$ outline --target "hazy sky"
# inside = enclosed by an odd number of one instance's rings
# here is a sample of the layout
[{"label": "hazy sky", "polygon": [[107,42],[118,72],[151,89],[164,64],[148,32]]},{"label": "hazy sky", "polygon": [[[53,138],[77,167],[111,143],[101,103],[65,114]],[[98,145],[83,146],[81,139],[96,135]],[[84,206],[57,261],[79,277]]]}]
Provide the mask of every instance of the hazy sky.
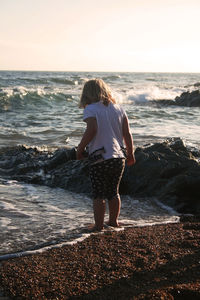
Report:
[{"label": "hazy sky", "polygon": [[200,28],[200,0],[0,0],[0,70],[47,70],[70,71],[108,71],[185,72],[200,72],[200,40],[199,36]]}]

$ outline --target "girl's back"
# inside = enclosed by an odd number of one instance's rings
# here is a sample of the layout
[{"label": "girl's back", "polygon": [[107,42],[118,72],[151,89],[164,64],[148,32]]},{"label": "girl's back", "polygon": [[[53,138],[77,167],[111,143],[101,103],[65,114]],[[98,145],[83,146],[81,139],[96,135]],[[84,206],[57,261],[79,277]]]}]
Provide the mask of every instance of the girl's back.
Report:
[{"label": "girl's back", "polygon": [[97,122],[97,131],[96,135],[89,145],[89,152],[91,153],[103,147],[105,151],[103,155],[105,160],[114,157],[124,157],[123,151],[121,150],[124,146],[123,141],[122,125],[125,114],[124,110],[120,106],[116,104],[110,103],[106,106],[101,102],[97,102],[89,105],[85,107],[84,114],[84,120],[90,117],[95,118]]}]

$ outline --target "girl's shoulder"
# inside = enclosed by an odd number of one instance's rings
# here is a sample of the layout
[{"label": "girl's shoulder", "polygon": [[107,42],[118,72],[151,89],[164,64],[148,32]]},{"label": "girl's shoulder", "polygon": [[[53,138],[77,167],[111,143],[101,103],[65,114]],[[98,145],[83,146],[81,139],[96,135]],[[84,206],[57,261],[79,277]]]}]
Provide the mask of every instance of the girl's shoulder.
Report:
[{"label": "girl's shoulder", "polygon": [[103,102],[99,101],[100,102],[95,102],[90,104],[85,107],[85,111],[89,111],[108,110],[106,109],[110,110],[110,109],[115,111],[119,111],[117,112],[124,114],[125,112],[123,108],[120,104],[116,103],[114,103],[110,102],[107,107],[105,104],[104,106]]},{"label": "girl's shoulder", "polygon": [[124,108],[123,107],[123,106],[118,103],[112,103],[113,108],[117,110],[118,111],[119,111],[124,114],[125,112]]},{"label": "girl's shoulder", "polygon": [[98,106],[98,102],[96,102],[94,103],[88,104],[85,108],[85,110],[95,110]]}]

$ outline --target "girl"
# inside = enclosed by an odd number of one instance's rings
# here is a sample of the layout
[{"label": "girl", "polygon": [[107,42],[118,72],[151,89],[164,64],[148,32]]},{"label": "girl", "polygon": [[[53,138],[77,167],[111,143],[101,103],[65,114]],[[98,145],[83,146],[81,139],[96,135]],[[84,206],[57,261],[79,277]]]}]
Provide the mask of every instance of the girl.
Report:
[{"label": "girl", "polygon": [[[128,120],[127,116],[122,107],[116,104],[116,100],[112,97],[111,92],[106,84],[100,79],[94,79],[86,82],[83,89],[80,101],[80,107],[84,108],[84,115],[83,120],[86,122],[87,126],[77,150],[77,159],[85,159],[83,154],[86,146],[88,146],[89,152],[89,156],[92,160],[90,168],[90,176],[93,192],[93,205],[95,225],[92,230],[96,231],[101,231],[103,228],[106,205],[105,200],[107,197],[109,206],[109,218],[108,225],[116,227],[119,227],[118,219],[120,212],[121,201],[119,194],[119,186],[124,169],[126,156],[128,166],[135,164],[134,150],[132,136],[130,132]],[[124,140],[126,148],[126,153],[124,153],[123,142]]]}]

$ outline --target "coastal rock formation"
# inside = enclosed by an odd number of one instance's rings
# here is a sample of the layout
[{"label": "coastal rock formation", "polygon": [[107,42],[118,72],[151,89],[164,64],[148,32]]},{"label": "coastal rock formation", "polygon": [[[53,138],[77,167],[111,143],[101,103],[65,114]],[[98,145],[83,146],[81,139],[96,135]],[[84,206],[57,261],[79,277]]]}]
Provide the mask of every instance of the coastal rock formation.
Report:
[{"label": "coastal rock formation", "polygon": [[[196,214],[200,213],[200,151],[196,149],[189,149],[180,138],[175,139],[169,139],[161,143],[156,143],[152,145],[146,145],[142,147],[138,147],[135,152],[136,160],[136,164],[130,167],[126,167],[121,183],[120,190],[120,194],[127,194],[142,198],[149,197],[155,197],[164,203],[174,208],[181,213],[191,213]],[[29,148],[22,146],[17,147],[1,149],[0,154],[0,175],[5,178],[10,178],[28,183],[46,185],[52,187],[58,187],[79,193],[83,193],[90,194],[91,188],[89,177],[89,161],[86,159],[82,161],[75,160],[75,150],[66,148],[57,150],[53,153],[44,152],[40,151],[36,148]]]},{"label": "coastal rock formation", "polygon": [[156,197],[164,203],[174,208],[178,211],[184,213],[194,213],[192,214],[200,213],[200,164],[199,160],[200,156],[200,151],[187,148],[181,139],[170,139],[160,143],[155,143],[157,144],[137,148],[135,153],[137,162],[134,167],[126,168],[121,187],[123,192],[127,191],[128,194],[130,194],[141,197]]},{"label": "coastal rock formation", "polygon": [[194,87],[200,87],[200,82],[196,82],[194,85]]},{"label": "coastal rock formation", "polygon": [[191,92],[188,91],[183,93],[179,96],[175,98],[175,103],[176,105],[192,107],[200,107],[200,90],[195,90]]},{"label": "coastal rock formation", "polygon": [[[200,90],[195,90],[191,92],[188,92],[190,91],[184,92],[179,96],[178,96],[173,100],[165,100],[167,99],[159,100],[151,100],[150,102],[156,105],[161,105],[161,106],[165,105],[168,106],[168,105],[172,106],[177,105],[177,106],[194,107],[200,107]],[[200,84],[200,83],[196,83],[196,85],[199,84]]]}]

